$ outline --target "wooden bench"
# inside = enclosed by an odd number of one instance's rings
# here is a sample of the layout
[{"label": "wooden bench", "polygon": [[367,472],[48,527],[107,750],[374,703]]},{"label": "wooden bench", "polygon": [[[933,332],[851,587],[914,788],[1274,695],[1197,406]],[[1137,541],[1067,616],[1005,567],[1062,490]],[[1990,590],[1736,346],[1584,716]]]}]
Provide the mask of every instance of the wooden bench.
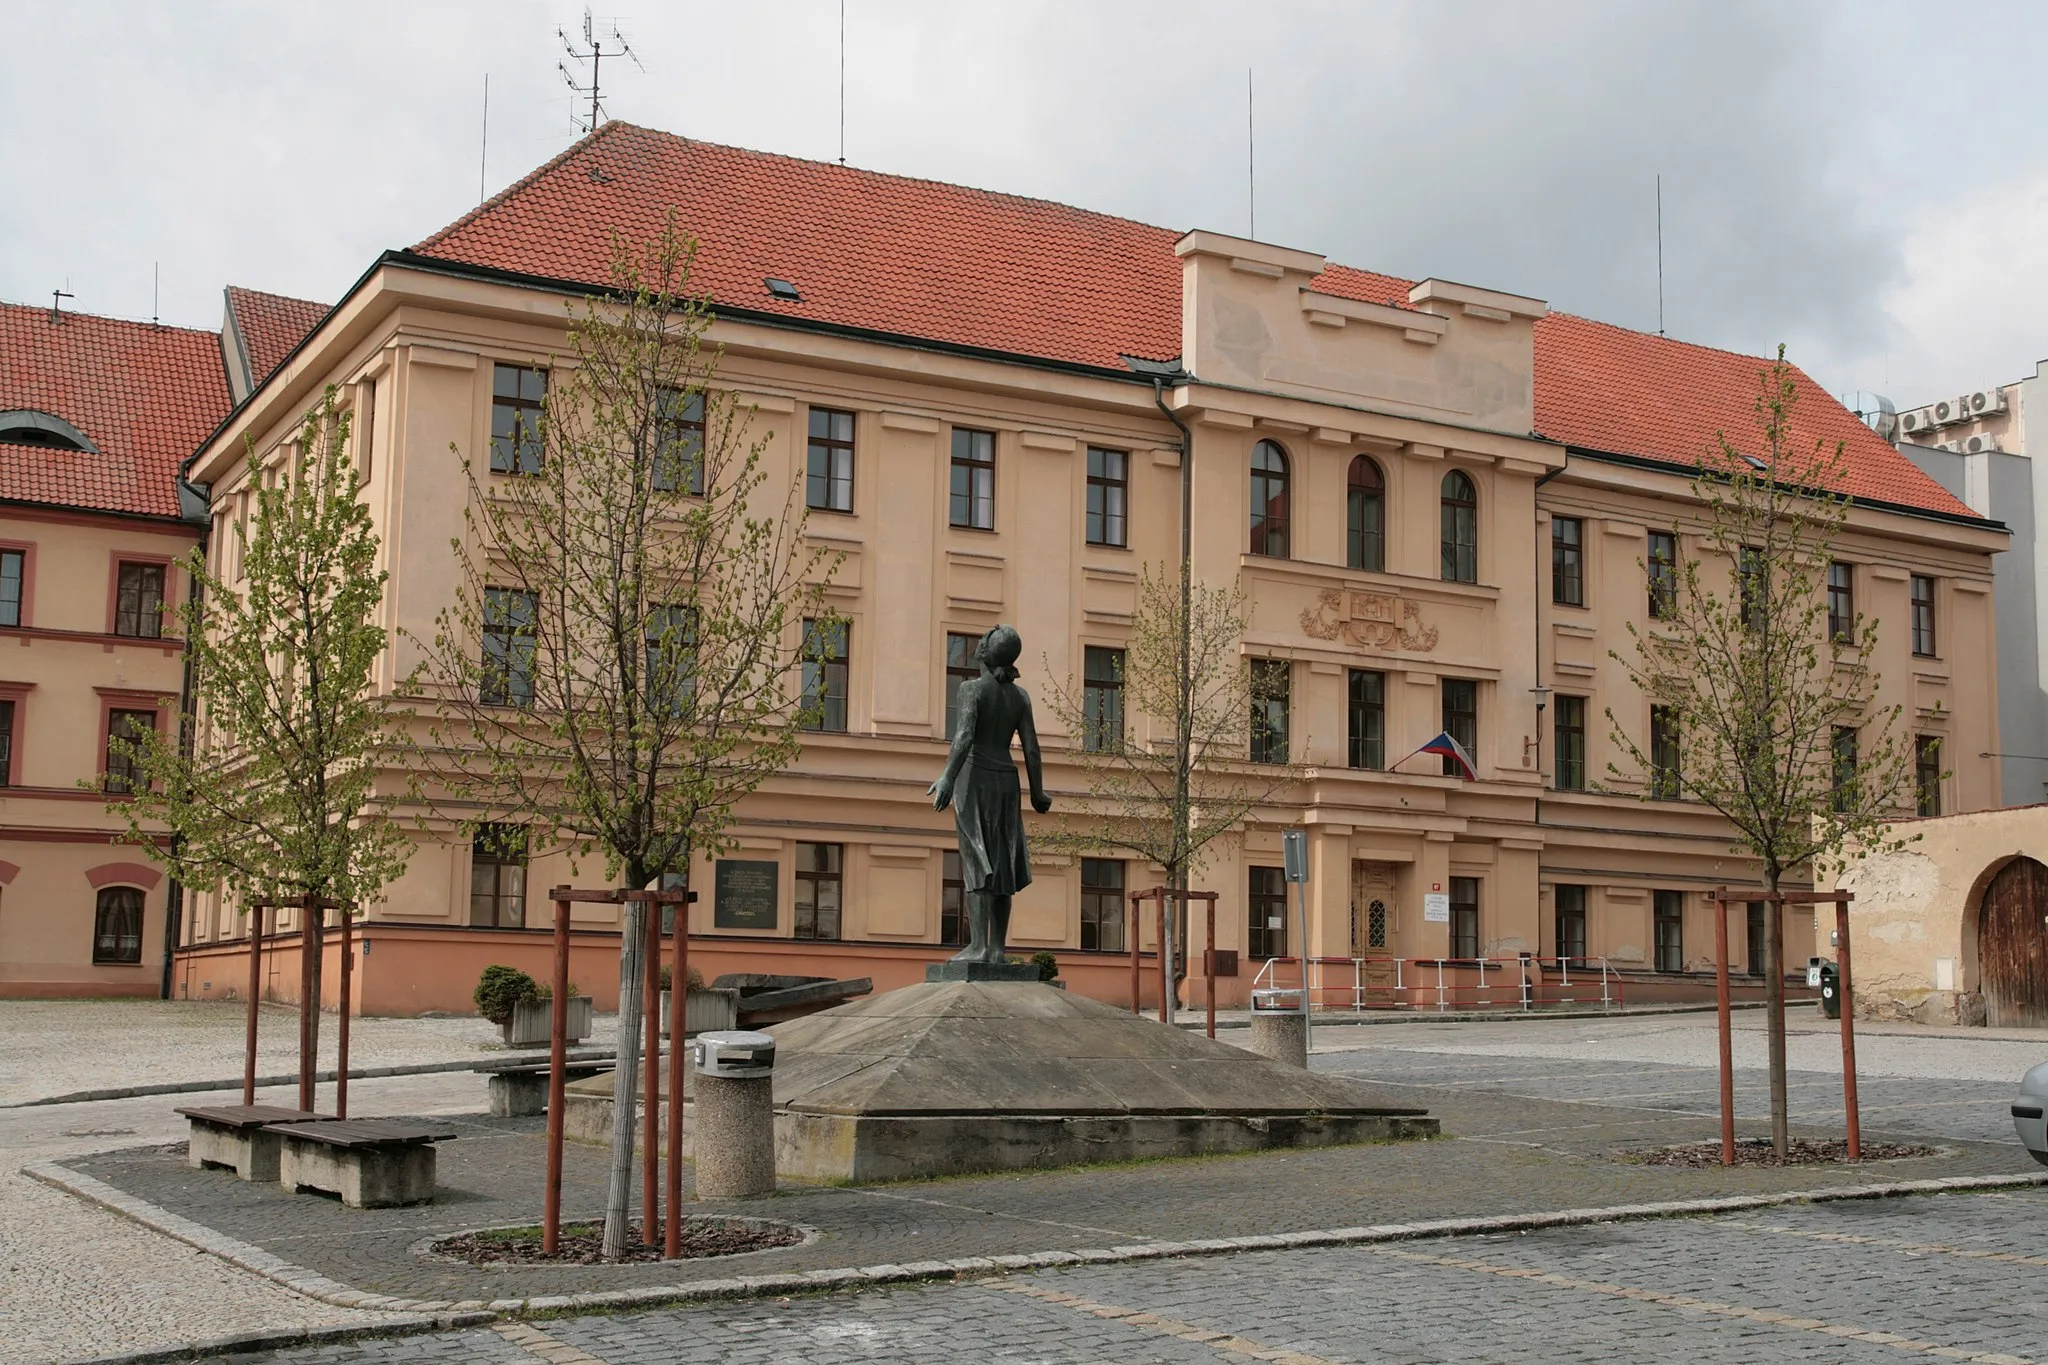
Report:
[{"label": "wooden bench", "polygon": [[174,1111],[189,1119],[188,1164],[195,1168],[230,1169],[245,1181],[273,1182],[279,1178],[281,1138],[277,1130],[282,1126],[328,1119],[333,1116],[270,1105],[183,1106]]},{"label": "wooden bench", "polygon": [[361,1208],[393,1207],[430,1201],[435,1193],[435,1143],[459,1136],[453,1131],[391,1120],[328,1120],[274,1125],[266,1130],[281,1138],[278,1180],[289,1192],[311,1189],[337,1194],[346,1206]]},{"label": "wooden bench", "polygon": [[[535,1116],[546,1112],[551,1065],[548,1061],[495,1062],[478,1063],[474,1070],[489,1076],[490,1113],[495,1117]],[[571,1060],[564,1063],[565,1082],[583,1079],[612,1069],[614,1064],[609,1058],[600,1060]]]}]

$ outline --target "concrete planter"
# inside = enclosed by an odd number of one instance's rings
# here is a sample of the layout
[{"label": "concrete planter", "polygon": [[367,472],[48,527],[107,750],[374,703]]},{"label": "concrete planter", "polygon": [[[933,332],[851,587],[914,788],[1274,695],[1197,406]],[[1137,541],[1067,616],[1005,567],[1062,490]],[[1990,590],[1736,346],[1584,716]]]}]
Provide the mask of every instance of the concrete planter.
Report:
[{"label": "concrete planter", "polygon": [[[726,988],[693,988],[688,990],[684,1023],[685,1034],[692,1035],[708,1031],[730,1030],[737,1027],[738,990]],[[660,996],[660,1012],[659,1027],[665,1037],[668,1028],[671,991],[661,991]]]},{"label": "concrete planter", "polygon": [[[514,1047],[547,1046],[550,1042],[553,1003],[549,1000],[522,1001],[515,1005],[511,1019],[502,1027],[505,1044]],[[587,996],[574,996],[568,1001],[566,1043],[578,1043],[590,1036],[593,1025],[593,999]]]}]

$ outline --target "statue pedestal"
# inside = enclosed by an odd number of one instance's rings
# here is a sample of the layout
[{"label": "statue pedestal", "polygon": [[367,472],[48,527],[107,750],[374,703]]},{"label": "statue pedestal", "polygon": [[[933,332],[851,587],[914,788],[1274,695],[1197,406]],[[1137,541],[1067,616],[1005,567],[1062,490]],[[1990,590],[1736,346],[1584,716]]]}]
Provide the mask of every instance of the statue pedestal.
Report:
[{"label": "statue pedestal", "polygon": [[949,961],[927,965],[926,982],[1021,982],[1038,983],[1041,978],[1039,966],[1032,963]]}]

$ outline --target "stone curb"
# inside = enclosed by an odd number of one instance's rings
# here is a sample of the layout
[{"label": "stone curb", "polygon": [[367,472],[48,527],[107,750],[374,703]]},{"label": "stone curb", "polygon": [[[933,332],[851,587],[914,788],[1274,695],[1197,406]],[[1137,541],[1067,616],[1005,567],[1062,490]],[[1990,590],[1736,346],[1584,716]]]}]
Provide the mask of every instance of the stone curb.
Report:
[{"label": "stone curb", "polygon": [[424,1320],[408,1315],[377,1324],[320,1326],[296,1329],[258,1330],[167,1347],[131,1352],[67,1358],[55,1365],[161,1365],[201,1358],[377,1338],[420,1334],[479,1326],[496,1319],[496,1314],[480,1311]]},{"label": "stone curb", "polygon": [[[244,1082],[240,1076],[219,1080],[159,1083],[87,1090],[0,1104],[0,1109],[50,1106],[171,1094],[239,1090]],[[349,1069],[349,1079],[372,1079],[471,1070],[488,1065],[497,1059],[487,1058]],[[616,1050],[591,1051],[577,1048],[570,1056],[570,1062],[610,1061]],[[299,1078],[296,1072],[256,1077],[257,1087],[295,1085]],[[336,1069],[316,1071],[315,1083],[331,1083],[339,1078]],[[531,1060],[546,1060],[544,1052]]]},{"label": "stone curb", "polygon": [[[986,1256],[704,1280],[626,1290],[454,1302],[413,1300],[362,1292],[50,1161],[23,1166],[22,1174],[82,1198],[319,1301],[341,1307],[407,1315],[404,1319],[352,1330],[410,1335],[479,1323],[498,1316],[585,1311],[814,1292],[842,1288],[1175,1257],[1380,1243],[1745,1211],[1787,1205],[2048,1185],[2048,1171],[2000,1176],[1963,1176],[1758,1194],[1183,1241],[1153,1241],[1095,1249]],[[92,1365],[143,1365],[205,1350],[192,1346],[96,1359]]]},{"label": "stone curb", "polygon": [[[1493,1023],[1632,1018],[1715,1012],[1716,1003],[1659,1005],[1598,1010],[1512,1010],[1506,1007],[1488,1011],[1456,1010],[1440,1012],[1422,1009],[1376,1011],[1360,1015],[1338,1014],[1312,1016],[1312,1025],[1315,1030],[1411,1024]],[[1201,1031],[1207,1023],[1199,1011],[1182,1011],[1194,1017],[1176,1020],[1174,1026],[1190,1031]],[[1249,1028],[1249,1015],[1242,1018],[1218,1018],[1217,1030]],[[1763,1002],[1735,1002],[1731,1008],[1737,1011],[1762,1010]],[[1787,1007],[1794,1010],[1809,1002],[1791,1001]]]}]

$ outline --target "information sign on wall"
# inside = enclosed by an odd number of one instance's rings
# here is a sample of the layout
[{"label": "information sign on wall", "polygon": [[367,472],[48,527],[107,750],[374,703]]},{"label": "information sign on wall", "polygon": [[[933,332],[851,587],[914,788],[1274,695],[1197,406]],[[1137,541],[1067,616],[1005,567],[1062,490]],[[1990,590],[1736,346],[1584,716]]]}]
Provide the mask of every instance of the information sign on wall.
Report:
[{"label": "information sign on wall", "polygon": [[777,926],[779,864],[772,860],[719,859],[715,867],[714,927],[722,929],[774,930]]},{"label": "information sign on wall", "polygon": [[1424,894],[1423,921],[1429,923],[1449,923],[1449,897],[1447,893],[1433,892]]}]

